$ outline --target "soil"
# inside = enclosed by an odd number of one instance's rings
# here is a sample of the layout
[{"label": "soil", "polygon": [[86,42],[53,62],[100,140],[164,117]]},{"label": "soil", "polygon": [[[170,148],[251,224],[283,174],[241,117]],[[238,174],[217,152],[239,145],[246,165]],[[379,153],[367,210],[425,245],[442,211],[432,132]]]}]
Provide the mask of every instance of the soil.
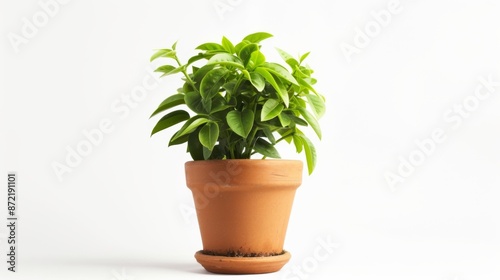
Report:
[{"label": "soil", "polygon": [[202,250],[202,253],[206,255],[216,256],[229,257],[268,257],[281,255],[285,253],[285,251],[283,251],[279,253],[242,253],[238,251],[229,251],[225,254],[219,254],[215,252],[206,250]]}]

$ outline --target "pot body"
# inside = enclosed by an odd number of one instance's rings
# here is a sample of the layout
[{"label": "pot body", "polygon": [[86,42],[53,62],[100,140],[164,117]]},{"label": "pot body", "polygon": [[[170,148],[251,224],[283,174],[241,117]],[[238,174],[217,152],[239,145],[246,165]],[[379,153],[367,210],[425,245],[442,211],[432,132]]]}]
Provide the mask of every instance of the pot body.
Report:
[{"label": "pot body", "polygon": [[234,255],[241,256],[262,256],[277,255],[282,253],[287,227],[296,190],[300,185],[302,178],[302,162],[298,160],[271,160],[237,159],[231,160],[190,161],[185,164],[186,180],[187,185],[193,194],[204,251],[219,255],[228,256]]}]

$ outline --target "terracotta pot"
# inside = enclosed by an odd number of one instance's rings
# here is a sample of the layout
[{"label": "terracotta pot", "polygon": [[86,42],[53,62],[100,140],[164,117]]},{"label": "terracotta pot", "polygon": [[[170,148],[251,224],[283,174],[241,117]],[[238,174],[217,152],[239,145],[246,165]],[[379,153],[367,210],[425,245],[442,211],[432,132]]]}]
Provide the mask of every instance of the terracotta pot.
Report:
[{"label": "terracotta pot", "polygon": [[[287,262],[290,256],[283,248],[288,223],[295,192],[301,183],[302,175],[302,162],[297,160],[263,160],[243,159],[241,160],[224,160],[192,161],[185,163],[186,182],[193,194],[203,245],[203,251],[198,252],[195,256],[200,263],[209,271],[221,273],[261,273],[277,271]],[[234,265],[243,266],[235,269]]]}]

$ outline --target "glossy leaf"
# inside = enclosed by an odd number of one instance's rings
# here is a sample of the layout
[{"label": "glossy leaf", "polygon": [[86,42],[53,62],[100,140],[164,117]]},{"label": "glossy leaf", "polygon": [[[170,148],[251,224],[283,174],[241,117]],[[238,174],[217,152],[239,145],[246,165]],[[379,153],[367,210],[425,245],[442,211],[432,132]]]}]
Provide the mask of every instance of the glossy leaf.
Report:
[{"label": "glossy leaf", "polygon": [[208,112],[206,111],[204,106],[202,102],[202,98],[200,94],[197,92],[193,91],[185,94],[185,102],[188,107],[194,112],[200,114],[207,114]]},{"label": "glossy leaf", "polygon": [[280,154],[279,153],[274,146],[270,143],[261,138],[259,138],[256,142],[254,148],[255,151],[267,157],[272,158],[281,158]]},{"label": "glossy leaf", "polygon": [[264,104],[262,108],[261,115],[261,121],[266,121],[274,118],[279,115],[282,111],[284,107],[282,103],[275,99],[268,99]]},{"label": "glossy leaf", "polygon": [[297,66],[299,65],[299,63],[296,59],[286,52],[278,48],[276,48],[278,52],[284,61],[293,69]]},{"label": "glossy leaf", "polygon": [[230,71],[225,68],[217,68],[209,71],[203,78],[200,85],[200,93],[203,99],[210,99],[216,95],[221,87],[225,83],[224,76]]},{"label": "glossy leaf", "polygon": [[266,59],[262,52],[258,51],[260,50],[255,50],[257,51],[252,52],[249,59],[247,65],[246,63],[246,67],[249,69],[252,69],[265,63]]},{"label": "glossy leaf", "polygon": [[246,36],[243,40],[250,41],[248,42],[254,43],[258,43],[265,39],[272,37],[274,36],[269,33],[263,32],[258,32]]},{"label": "glossy leaf", "polygon": [[255,72],[251,72],[250,74],[249,72],[250,81],[252,84],[257,90],[257,91],[261,92],[264,90],[265,86],[265,81],[263,77],[259,73]]},{"label": "glossy leaf", "polygon": [[238,54],[238,55],[241,59],[244,65],[247,66],[248,63],[251,57],[252,53],[259,50],[259,46],[257,44],[253,43],[242,47]]},{"label": "glossy leaf", "polygon": [[186,121],[186,122],[176,134],[173,140],[175,140],[183,136],[192,132],[199,126],[209,121],[205,116],[198,115],[193,117]]},{"label": "glossy leaf", "polygon": [[321,118],[324,114],[326,110],[325,104],[323,98],[320,97],[316,95],[308,94],[306,97],[311,107],[317,118]]},{"label": "glossy leaf", "polygon": [[299,108],[299,111],[300,113],[309,124],[310,125],[317,135],[320,140],[322,137],[320,126],[316,118],[305,109],[303,108]]},{"label": "glossy leaf", "polygon": [[200,128],[199,128],[193,132],[187,135],[188,139],[187,144],[188,142],[188,151],[190,154],[193,160],[204,160],[203,149],[203,145],[200,143],[198,135]]},{"label": "glossy leaf", "polygon": [[233,44],[231,43],[229,39],[228,39],[224,36],[223,35],[222,41],[222,45],[225,50],[229,53],[231,54],[235,53],[235,49]]},{"label": "glossy leaf", "polygon": [[224,47],[222,45],[215,43],[204,43],[195,48],[195,49],[207,51],[225,51]]},{"label": "glossy leaf", "polygon": [[268,71],[285,80],[293,84],[298,85],[298,83],[296,80],[288,70],[284,67],[276,63],[264,63],[261,67],[265,67]]},{"label": "glossy leaf", "polygon": [[169,109],[176,106],[183,104],[185,104],[184,97],[186,96],[183,94],[174,94],[165,99],[159,106],[152,114],[150,117],[152,117],[159,113]]},{"label": "glossy leaf", "polygon": [[199,133],[199,140],[202,145],[211,151],[212,151],[216,143],[219,136],[219,127],[217,123],[215,122],[207,122],[202,128]]},{"label": "glossy leaf", "polygon": [[302,141],[306,157],[306,160],[308,169],[308,173],[311,174],[314,170],[316,165],[317,157],[315,148],[312,142],[302,133],[299,133],[295,135],[300,138]]},{"label": "glossy leaf", "polygon": [[152,131],[151,136],[158,132],[170,127],[183,121],[185,121],[189,119],[190,118],[189,113],[183,110],[179,110],[171,112],[170,113],[164,116],[159,120],[155,126]]},{"label": "glossy leaf", "polygon": [[208,65],[213,64],[217,64],[227,66],[233,66],[244,70],[244,66],[242,61],[237,57],[233,55],[226,53],[220,53],[213,56],[209,59],[207,63]]},{"label": "glossy leaf", "polygon": [[260,67],[255,68],[255,72],[261,75],[276,91],[284,103],[287,108],[289,104],[289,100],[288,93],[283,88],[282,83],[281,83],[275,79],[274,78],[272,74],[265,69],[267,68]]},{"label": "glossy leaf", "polygon": [[176,54],[175,50],[169,49],[160,49],[152,55],[150,59],[150,63],[151,62],[160,57],[167,57],[174,58]]},{"label": "glossy leaf", "polygon": [[254,117],[254,113],[249,109],[245,109],[241,111],[231,111],[227,114],[226,119],[227,122],[232,131],[244,138],[246,138],[250,132],[253,126]]}]

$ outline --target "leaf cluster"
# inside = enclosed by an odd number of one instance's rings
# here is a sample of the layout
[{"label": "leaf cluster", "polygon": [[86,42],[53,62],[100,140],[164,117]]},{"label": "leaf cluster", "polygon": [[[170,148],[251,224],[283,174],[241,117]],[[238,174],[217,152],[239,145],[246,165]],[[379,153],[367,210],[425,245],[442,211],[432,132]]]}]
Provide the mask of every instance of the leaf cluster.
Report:
[{"label": "leaf cluster", "polygon": [[169,49],[159,49],[151,56],[151,61],[161,58],[167,59],[171,62],[155,69],[164,76],[181,73],[183,83],[176,93],[167,97],[150,116],[164,114],[153,128],[151,135],[178,124],[183,124],[172,136],[169,141],[169,146],[187,144],[187,150],[194,160],[225,159],[249,159],[256,153],[269,158],[281,158],[275,144],[284,141],[293,144],[298,153],[305,153],[309,174],[314,170],[317,155],[313,143],[300,128],[309,126],[321,140],[321,131],[318,120],[325,112],[324,97],[313,88],[316,81],[312,76],[314,70],[302,63],[310,53],[295,58],[281,49],[276,49],[287,65],[267,61],[259,43],[264,40],[273,36],[269,33],[259,32],[248,35],[236,45],[224,36],[220,43],[203,43],[196,48],[199,52],[185,63],[181,63],[176,52],[176,43]]}]

